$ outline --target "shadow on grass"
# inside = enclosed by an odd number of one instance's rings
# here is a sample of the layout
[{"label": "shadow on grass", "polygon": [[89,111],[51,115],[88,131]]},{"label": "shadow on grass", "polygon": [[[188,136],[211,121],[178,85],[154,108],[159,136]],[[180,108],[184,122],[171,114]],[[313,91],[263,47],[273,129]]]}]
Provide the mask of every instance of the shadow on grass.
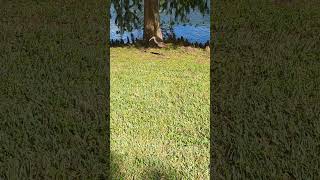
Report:
[{"label": "shadow on grass", "polygon": [[[209,42],[203,43],[191,43],[185,40],[177,39],[179,40],[167,40],[163,42],[167,45],[167,48],[178,49],[176,48],[183,47],[191,47],[204,49],[205,48],[208,46],[209,46]],[[139,49],[143,48],[147,48],[148,47],[143,40],[139,40],[132,43],[126,44],[126,43],[119,41],[111,41],[110,46],[111,47],[126,47],[131,46]]]},{"label": "shadow on grass", "polygon": [[125,177],[124,173],[121,170],[121,166],[122,166],[124,162],[123,163],[123,158],[119,155],[118,155],[113,152],[111,152],[110,159],[111,169],[110,174],[110,178],[108,179],[126,179],[123,177]]},{"label": "shadow on grass", "polygon": [[[148,159],[144,159],[144,162],[157,162],[146,165],[147,167],[144,168],[143,173],[139,174],[138,173],[130,174],[130,172],[123,172],[126,170],[122,170],[121,167],[126,166],[124,161],[124,157],[114,152],[111,152],[111,158],[110,162],[111,164],[111,168],[110,179],[115,180],[123,180],[129,178],[127,177],[133,178],[153,180],[162,180],[177,179],[181,179],[181,177],[177,172],[172,169],[165,166],[165,165],[158,161]],[[130,168],[132,167],[127,167]]]},{"label": "shadow on grass", "polygon": [[167,169],[161,165],[157,165],[156,167],[148,167],[143,174],[142,173],[141,179],[145,179],[160,180],[178,179],[181,179],[175,171],[171,169]]}]

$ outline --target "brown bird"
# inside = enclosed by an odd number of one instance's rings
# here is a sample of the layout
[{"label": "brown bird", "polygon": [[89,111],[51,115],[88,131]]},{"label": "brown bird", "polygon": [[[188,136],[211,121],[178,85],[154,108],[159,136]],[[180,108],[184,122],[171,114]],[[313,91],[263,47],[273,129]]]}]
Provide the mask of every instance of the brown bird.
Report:
[{"label": "brown bird", "polygon": [[153,36],[153,37],[149,39],[149,42],[152,40],[156,43],[158,47],[162,48],[166,47],[165,43],[161,42],[159,42],[157,41],[155,36]]}]

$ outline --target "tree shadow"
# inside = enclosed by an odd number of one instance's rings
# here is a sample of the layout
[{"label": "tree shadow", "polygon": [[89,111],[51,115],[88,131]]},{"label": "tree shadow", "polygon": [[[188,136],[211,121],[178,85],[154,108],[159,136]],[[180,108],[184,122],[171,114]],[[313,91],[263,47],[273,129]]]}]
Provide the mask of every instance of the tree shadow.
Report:
[{"label": "tree shadow", "polygon": [[[210,45],[208,40],[206,43],[196,43],[198,42],[192,43],[182,37],[181,38],[173,39],[168,39],[163,42],[166,44],[170,44],[169,48],[176,49],[180,47],[190,47],[199,48],[203,49]],[[110,45],[110,47],[134,47],[140,49],[148,48],[148,46],[146,44],[143,40],[136,40],[132,43],[126,43],[123,41],[115,40],[111,40]]]},{"label": "tree shadow", "polygon": [[[146,162],[155,162],[145,167],[142,174],[135,174],[135,176],[130,178],[146,179],[151,180],[165,180],[178,179],[182,179],[181,175],[177,172],[171,168],[169,168],[163,165],[160,161],[156,161],[148,159],[143,158],[145,163]],[[126,178],[126,174],[121,169],[121,167],[125,165],[124,159],[125,158],[111,151],[110,162],[111,167],[110,172],[110,180],[123,180]]]},{"label": "tree shadow", "polygon": [[109,179],[111,180],[115,179],[119,180],[119,179],[121,180],[126,178],[124,178],[125,176],[123,172],[122,172],[120,168],[124,163],[123,158],[119,155],[113,152],[111,152],[110,159],[110,170]]},{"label": "tree shadow", "polygon": [[179,174],[172,169],[169,169],[165,167],[162,165],[157,165],[150,167],[150,166],[146,168],[145,172],[143,173],[141,177],[142,179],[159,180],[163,180],[178,179],[182,179]]}]

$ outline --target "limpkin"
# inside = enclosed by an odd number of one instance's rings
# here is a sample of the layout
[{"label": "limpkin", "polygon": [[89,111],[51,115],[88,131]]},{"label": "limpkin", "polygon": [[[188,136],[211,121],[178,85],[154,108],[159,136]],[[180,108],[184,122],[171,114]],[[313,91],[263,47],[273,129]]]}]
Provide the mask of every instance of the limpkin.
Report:
[{"label": "limpkin", "polygon": [[156,43],[158,47],[162,48],[166,47],[165,43],[161,42],[159,42],[157,41],[155,36],[153,36],[153,37],[149,39],[149,42],[152,40]]}]

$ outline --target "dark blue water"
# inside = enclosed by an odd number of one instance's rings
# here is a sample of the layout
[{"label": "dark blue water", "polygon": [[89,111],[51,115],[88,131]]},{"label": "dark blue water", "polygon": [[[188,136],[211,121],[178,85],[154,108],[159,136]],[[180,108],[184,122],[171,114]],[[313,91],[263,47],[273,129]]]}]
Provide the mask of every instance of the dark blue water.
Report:
[{"label": "dark blue water", "polygon": [[[174,15],[166,15],[166,12],[162,12],[160,15],[161,23],[161,28],[165,39],[167,33],[174,32],[175,36],[178,38],[182,37],[192,43],[207,43],[210,39],[210,15],[208,14],[204,16],[197,10],[190,12],[187,17],[190,21],[187,23],[174,21]],[[122,34],[116,32],[120,30],[115,23],[115,13],[113,8],[111,5],[110,33],[110,39],[115,40],[123,40],[126,44],[129,37],[130,44],[132,42],[131,37],[131,33],[134,35],[134,38],[143,39],[143,32],[142,28],[138,29],[134,29],[132,32],[125,32]],[[137,16],[140,18],[140,22],[143,22],[143,14]],[[174,25],[170,25],[173,21]]]}]

